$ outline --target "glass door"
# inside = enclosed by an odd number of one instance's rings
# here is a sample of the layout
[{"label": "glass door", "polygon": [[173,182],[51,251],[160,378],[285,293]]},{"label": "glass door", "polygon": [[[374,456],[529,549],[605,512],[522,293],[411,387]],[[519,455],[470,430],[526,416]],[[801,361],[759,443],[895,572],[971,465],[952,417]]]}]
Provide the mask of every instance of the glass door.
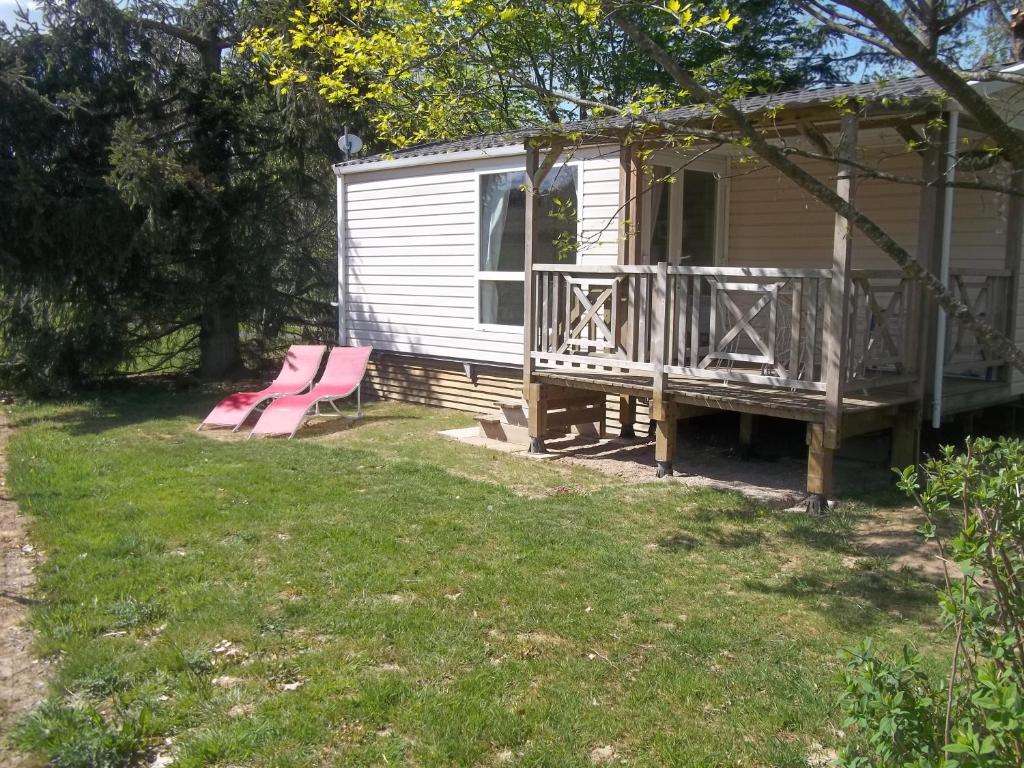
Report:
[{"label": "glass door", "polygon": [[692,266],[712,266],[722,260],[722,183],[714,170],[694,168],[675,169],[666,165],[654,165],[645,194],[643,231],[645,236],[644,261],[650,265],[665,261],[673,265]]}]

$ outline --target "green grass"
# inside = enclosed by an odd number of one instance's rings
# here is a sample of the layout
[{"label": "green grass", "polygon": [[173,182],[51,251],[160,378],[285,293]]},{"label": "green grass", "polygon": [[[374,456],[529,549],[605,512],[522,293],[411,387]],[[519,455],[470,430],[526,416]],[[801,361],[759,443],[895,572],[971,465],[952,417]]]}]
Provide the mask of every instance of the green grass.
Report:
[{"label": "green grass", "polygon": [[16,733],[17,743],[60,766],[127,765],[171,738],[179,766],[486,765],[574,766],[592,764],[595,748],[611,746],[623,765],[804,766],[810,753],[836,744],[837,649],[871,634],[883,649],[913,641],[938,662],[944,640],[932,623],[934,592],[911,577],[848,564],[850,521],[769,512],[736,495],[655,484],[627,487],[582,469],[532,461],[447,442],[435,431],[469,423],[459,414],[387,403],[371,404],[366,420],[346,430],[314,429],[309,437],[290,441],[215,439],[191,430],[216,396],[149,389],[64,405],[18,406],[10,452],[11,486],[47,559],[39,574],[41,603],[31,612],[41,654],[58,660],[48,700]]}]

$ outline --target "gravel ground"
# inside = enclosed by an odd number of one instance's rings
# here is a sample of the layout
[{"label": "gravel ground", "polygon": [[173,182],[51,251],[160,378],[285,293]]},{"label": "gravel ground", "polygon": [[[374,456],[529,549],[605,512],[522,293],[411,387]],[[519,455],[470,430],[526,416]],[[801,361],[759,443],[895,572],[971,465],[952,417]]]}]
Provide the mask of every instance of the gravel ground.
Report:
[{"label": "gravel ground", "polygon": [[42,555],[29,543],[25,518],[19,514],[15,503],[10,497],[6,481],[7,457],[6,445],[10,434],[7,411],[0,408],[0,765],[11,768],[19,768],[36,764],[29,758],[13,751],[8,743],[7,735],[17,719],[39,703],[44,695],[47,675],[44,663],[34,658],[31,652],[33,634],[26,622],[26,614],[32,602],[35,583],[34,570]]}]

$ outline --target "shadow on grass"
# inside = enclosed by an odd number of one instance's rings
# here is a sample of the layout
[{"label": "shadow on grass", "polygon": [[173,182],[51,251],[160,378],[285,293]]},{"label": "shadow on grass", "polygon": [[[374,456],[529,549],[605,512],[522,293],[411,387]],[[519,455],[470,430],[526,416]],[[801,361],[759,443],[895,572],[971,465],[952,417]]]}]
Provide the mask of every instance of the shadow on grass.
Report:
[{"label": "shadow on grass", "polygon": [[[10,425],[16,429],[46,423],[65,428],[71,435],[95,435],[111,430],[157,421],[191,418],[197,427],[217,402],[233,392],[259,389],[259,382],[249,382],[202,386],[176,381],[160,380],[121,383],[114,387],[82,392],[77,399],[37,403],[38,407],[31,413],[15,415]],[[359,420],[353,420],[354,410],[346,400],[340,407],[343,412],[340,416],[330,412],[313,417],[313,422],[302,427],[295,437],[324,437],[387,421],[404,420],[412,417],[393,415],[365,415]],[[222,437],[230,436],[244,439],[247,429],[259,419],[260,412],[254,412],[239,431],[233,435],[228,429],[212,433]]]},{"label": "shadow on grass", "polygon": [[[389,422],[409,421],[413,417],[398,415],[381,415],[365,414],[359,420],[347,415],[324,414],[319,416],[312,416],[313,420],[300,427],[291,439],[286,435],[271,435],[257,436],[251,441],[255,444],[261,441],[286,441],[290,439],[298,441],[310,439],[321,439],[356,431]],[[243,441],[249,439],[250,431],[258,420],[259,413],[248,419],[236,432],[228,428],[206,428],[200,433],[204,436],[227,441]]]},{"label": "shadow on grass", "polygon": [[160,420],[176,419],[186,416],[195,418],[197,425],[216,402],[232,389],[228,387],[204,388],[188,387],[183,383],[163,381],[129,382],[110,387],[80,392],[76,398],[37,402],[32,412],[20,415],[16,412],[10,425],[16,429],[41,424],[50,424],[67,428],[72,435],[99,434],[109,430]]},{"label": "shadow on grass", "polygon": [[699,537],[680,531],[662,536],[654,542],[657,548],[669,552],[690,552],[702,546],[706,543],[711,544],[720,549],[739,549],[756,546],[764,542],[766,537],[763,533],[755,529],[723,531],[713,526]]},{"label": "shadow on grass", "polygon": [[758,579],[747,579],[744,583],[746,588],[761,594],[799,600],[802,605],[814,608],[827,616],[844,630],[866,633],[886,621],[885,616],[909,619],[921,622],[933,621],[936,614],[936,591],[933,585],[908,573],[894,573],[887,570],[850,570],[841,574],[827,573],[820,571],[806,571],[790,574],[786,578],[772,582]]}]

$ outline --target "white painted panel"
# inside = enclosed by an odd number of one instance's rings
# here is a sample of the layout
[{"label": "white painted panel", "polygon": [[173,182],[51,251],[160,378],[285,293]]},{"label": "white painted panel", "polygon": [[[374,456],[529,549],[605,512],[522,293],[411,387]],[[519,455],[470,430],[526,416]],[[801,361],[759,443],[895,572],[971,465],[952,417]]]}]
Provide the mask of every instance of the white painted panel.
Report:
[{"label": "white painted panel", "polygon": [[[475,295],[475,283],[470,283],[460,286],[443,286],[415,284],[397,284],[393,281],[386,281],[382,284],[359,284],[351,286],[350,296],[361,296],[363,301],[372,302],[377,296],[406,297],[410,303],[423,304],[428,303],[423,299],[445,298],[449,297],[466,298],[472,301]],[[468,316],[472,316],[472,311],[467,311]]]},{"label": "white painted panel", "polygon": [[475,189],[474,177],[468,177],[431,184],[401,186],[382,189],[376,189],[360,190],[355,199],[360,202],[376,200],[385,202],[427,195],[465,194],[470,193]]},{"label": "white painted panel", "polygon": [[466,244],[462,245],[432,246],[410,245],[403,239],[400,244],[390,245],[381,239],[369,240],[358,239],[349,241],[350,252],[363,257],[395,255],[400,256],[441,257],[464,256],[474,257],[476,253],[475,245]]},{"label": "white painted panel", "polygon": [[471,200],[460,202],[441,202],[435,203],[427,196],[410,199],[405,205],[396,205],[380,206],[365,210],[350,211],[348,217],[349,223],[387,219],[407,219],[411,217],[433,217],[445,214],[461,214],[472,213],[473,207]]},{"label": "white painted panel", "polygon": [[428,223],[422,223],[415,225],[403,226],[399,224],[392,226],[383,225],[373,226],[368,223],[360,225],[358,234],[361,239],[368,240],[379,238],[398,238],[440,236],[450,236],[454,233],[463,234],[475,234],[475,229],[472,222],[464,222],[458,218],[453,221],[453,217],[437,217]]}]

